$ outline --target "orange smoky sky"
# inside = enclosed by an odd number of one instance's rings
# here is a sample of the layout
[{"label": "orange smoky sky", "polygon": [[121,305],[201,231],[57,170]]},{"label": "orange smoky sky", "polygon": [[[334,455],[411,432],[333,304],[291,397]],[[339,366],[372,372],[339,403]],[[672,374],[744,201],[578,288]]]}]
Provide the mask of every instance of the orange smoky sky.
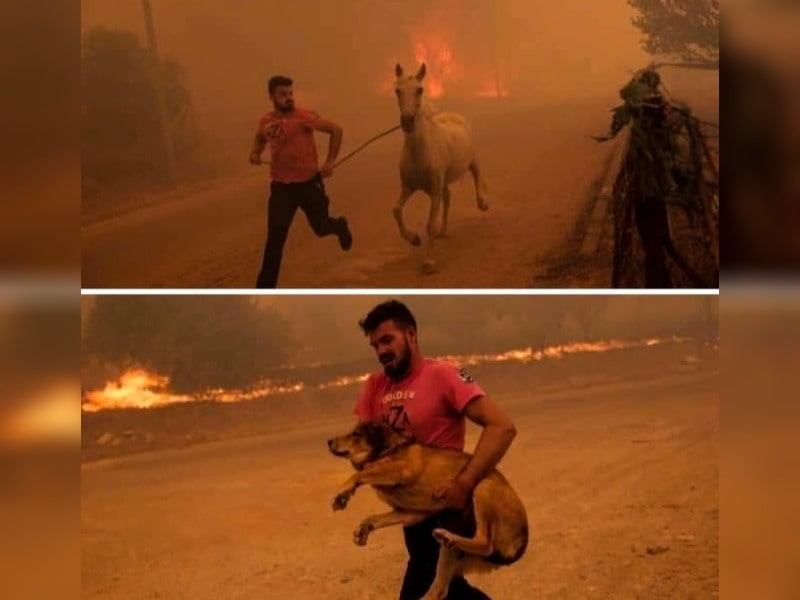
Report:
[{"label": "orange smoky sky", "polygon": [[[498,38],[506,76],[519,99],[533,103],[607,91],[614,95],[631,70],[641,67],[648,59],[639,47],[639,35],[631,23],[632,14],[625,0],[547,2],[543,1],[433,0],[427,2],[379,3],[363,0],[273,2],[241,0],[152,0],[160,50],[181,63],[200,124],[214,133],[239,129],[238,137],[247,133],[266,104],[265,83],[271,74],[284,73],[294,77],[300,99],[321,111],[344,119],[371,116],[384,122],[395,114],[390,92],[394,63],[400,60],[409,70],[422,54],[436,64],[435,54],[450,53],[454,77],[461,73],[465,79],[452,89],[478,94],[493,76],[492,58]],[[82,0],[82,30],[100,26],[131,31],[145,38],[141,0]],[[419,42],[427,41],[428,51],[419,53]]]}]

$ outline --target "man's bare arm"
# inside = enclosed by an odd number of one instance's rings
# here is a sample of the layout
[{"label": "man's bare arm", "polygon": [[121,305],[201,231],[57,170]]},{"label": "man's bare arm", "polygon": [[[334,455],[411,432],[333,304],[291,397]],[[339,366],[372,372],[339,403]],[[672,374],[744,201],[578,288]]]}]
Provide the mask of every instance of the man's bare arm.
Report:
[{"label": "man's bare arm", "polygon": [[254,137],[252,148],[252,151],[261,154],[264,150],[266,146],[267,140],[265,136],[259,131]]},{"label": "man's bare arm", "polygon": [[486,476],[502,459],[516,435],[517,431],[513,423],[497,403],[487,396],[482,396],[474,399],[468,403],[464,411],[466,417],[483,428],[472,458],[462,470],[457,479],[472,488]]},{"label": "man's bare arm", "polygon": [[328,154],[326,161],[327,165],[332,166],[339,154],[343,138],[343,129],[337,124],[331,121],[323,119],[319,119],[314,122],[314,129],[321,132],[328,133],[330,136]]},{"label": "man's bare arm", "polygon": [[255,164],[256,162],[260,162],[260,158],[266,146],[267,141],[265,136],[259,131],[254,137],[253,143],[251,149],[250,158],[250,162]]}]

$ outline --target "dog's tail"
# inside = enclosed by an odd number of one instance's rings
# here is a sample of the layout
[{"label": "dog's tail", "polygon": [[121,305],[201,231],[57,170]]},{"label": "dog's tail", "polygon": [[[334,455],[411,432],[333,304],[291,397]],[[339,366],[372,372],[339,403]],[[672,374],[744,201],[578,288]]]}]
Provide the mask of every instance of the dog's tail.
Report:
[{"label": "dog's tail", "polygon": [[515,550],[510,554],[503,554],[496,551],[486,558],[487,561],[498,566],[507,566],[515,563],[524,555],[527,549],[529,540],[528,535],[528,529],[526,525],[520,536],[522,538],[517,545]]},{"label": "dog's tail", "polygon": [[528,544],[526,539],[512,556],[505,556],[497,551],[486,557],[482,557],[471,555],[465,555],[462,564],[462,573],[489,573],[505,566],[509,566],[515,563],[524,555]]}]

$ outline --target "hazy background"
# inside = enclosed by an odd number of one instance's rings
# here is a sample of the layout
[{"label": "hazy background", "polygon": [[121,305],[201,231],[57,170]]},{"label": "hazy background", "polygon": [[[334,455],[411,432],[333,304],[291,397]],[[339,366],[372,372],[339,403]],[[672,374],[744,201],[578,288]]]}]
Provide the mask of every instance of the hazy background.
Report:
[{"label": "hazy background", "polygon": [[[244,388],[274,373],[276,367],[295,366],[292,379],[308,376],[307,370],[322,363],[327,376],[354,375],[352,368],[373,369],[377,362],[357,323],[373,306],[387,298],[367,296],[261,297],[230,296],[166,297],[82,297],[83,384],[86,389],[97,389],[125,369],[138,366],[171,378],[171,391],[188,394],[212,387]],[[417,317],[421,347],[427,355],[496,353],[514,349],[535,348],[581,341],[679,336],[715,339],[718,329],[717,296],[632,297],[548,296],[536,297],[428,296],[402,298]]]},{"label": "hazy background", "polygon": [[[616,92],[632,70],[639,69],[648,58],[639,46],[640,34],[631,23],[633,12],[624,0],[589,3],[573,0],[558,3],[525,1],[449,0],[371,2],[367,0],[299,0],[291,3],[200,0],[152,0],[160,53],[180,67],[179,79],[191,98],[191,126],[201,133],[197,148],[193,150],[191,167],[185,167],[184,177],[212,177],[242,167],[259,117],[270,108],[265,85],[271,75],[281,73],[294,77],[299,103],[313,107],[346,127],[346,147],[393,124],[397,117],[391,90],[394,64],[399,61],[411,70],[419,57],[424,55],[429,65],[429,84],[441,77],[448,104],[495,88],[496,71],[500,72],[503,87],[517,102],[542,104]],[[135,34],[144,43],[144,19],[140,0],[82,0],[81,28],[84,35],[97,27]],[[85,182],[84,201],[103,183]]]},{"label": "hazy background", "polygon": [[[493,12],[506,3],[509,38],[505,52],[512,56],[512,91],[534,102],[572,95],[591,94],[608,86],[617,87],[631,69],[638,69],[647,58],[639,46],[640,35],[630,22],[634,13],[624,0],[589,3],[573,0],[559,2],[468,0],[412,0],[377,2],[366,0],[300,0],[290,3],[199,0],[152,0],[161,51],[184,66],[186,83],[199,119],[209,131],[234,141],[234,131],[245,138],[239,144],[246,144],[259,115],[267,110],[266,80],[276,72],[294,76],[301,100],[336,118],[352,117],[366,109],[394,117],[391,90],[381,86],[393,82],[393,66],[398,61],[411,68],[415,60],[414,43],[436,37],[453,47],[453,61],[465,70],[464,77],[476,81],[463,84],[462,92],[475,93],[485,82],[476,80],[493,75],[486,57],[493,52]],[[102,27],[124,30],[145,36],[141,4],[138,0],[82,0],[81,30]]]}]

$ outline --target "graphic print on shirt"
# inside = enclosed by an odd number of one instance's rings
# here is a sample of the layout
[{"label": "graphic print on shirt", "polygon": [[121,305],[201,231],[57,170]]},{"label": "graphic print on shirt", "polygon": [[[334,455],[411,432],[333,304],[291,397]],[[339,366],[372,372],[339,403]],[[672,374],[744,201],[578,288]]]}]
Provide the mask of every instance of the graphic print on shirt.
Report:
[{"label": "graphic print on shirt", "polygon": [[402,402],[413,399],[416,394],[416,390],[399,390],[394,392],[389,392],[383,395],[381,402],[383,406],[392,402]]},{"label": "graphic print on shirt", "polygon": [[400,390],[392,392],[385,393],[380,402],[384,406],[382,417],[383,422],[397,432],[403,434],[410,434],[411,423],[405,408],[405,401],[413,399],[417,393],[413,390]]},{"label": "graphic print on shirt", "polygon": [[386,424],[396,432],[402,434],[407,435],[411,435],[411,425],[410,420],[403,404],[393,404],[385,409],[382,418],[383,422]]},{"label": "graphic print on shirt", "polygon": [[266,125],[264,132],[264,134],[268,141],[276,145],[280,145],[285,139],[285,131],[281,120],[273,120]]},{"label": "graphic print on shirt", "polygon": [[466,383],[472,383],[475,381],[474,378],[466,368],[462,368],[458,370],[458,375],[461,380]]}]

